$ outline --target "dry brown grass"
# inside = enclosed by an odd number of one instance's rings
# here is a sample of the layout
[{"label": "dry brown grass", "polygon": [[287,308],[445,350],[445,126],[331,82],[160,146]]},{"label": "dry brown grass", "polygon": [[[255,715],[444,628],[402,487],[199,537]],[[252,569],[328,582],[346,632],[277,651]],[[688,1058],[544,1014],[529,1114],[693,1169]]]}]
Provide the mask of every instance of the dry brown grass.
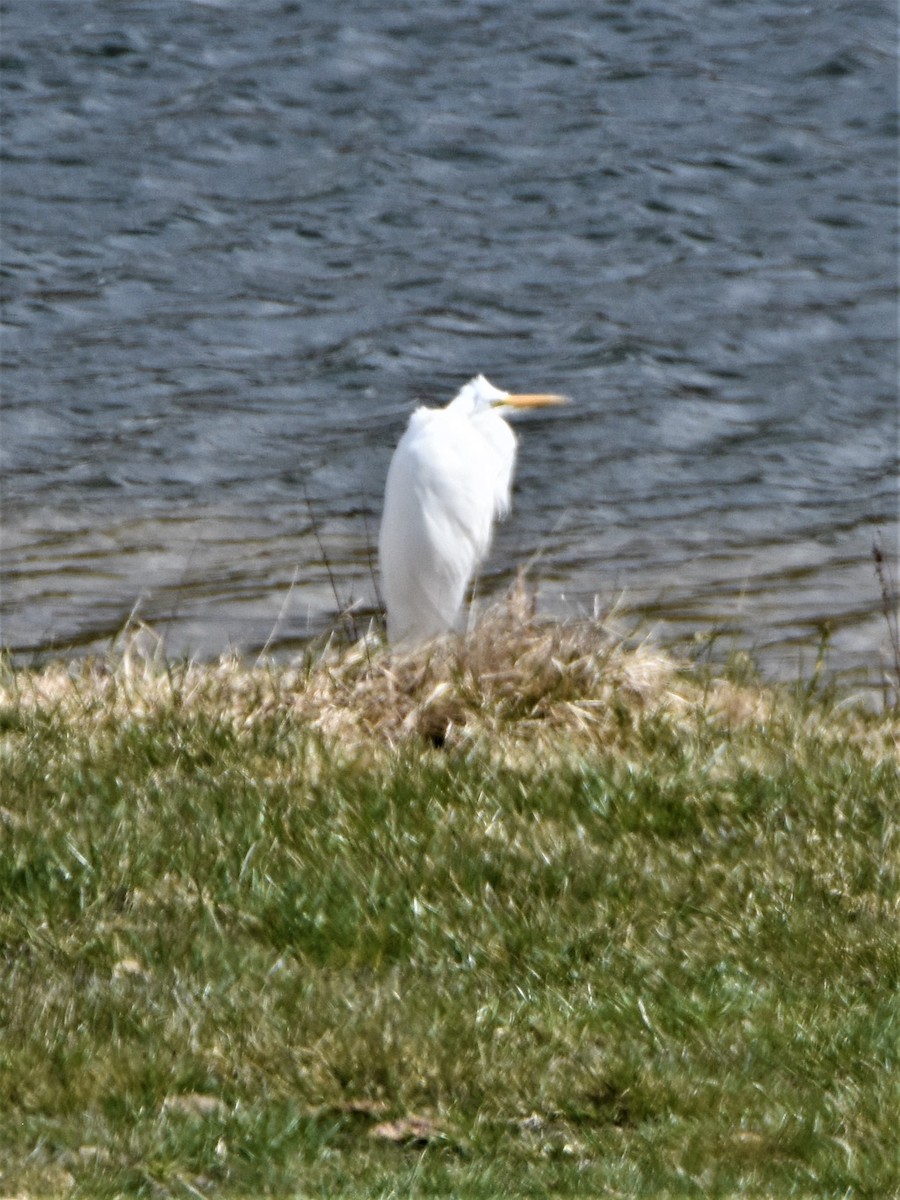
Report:
[{"label": "dry brown grass", "polygon": [[[504,755],[552,754],[589,746],[620,744],[646,716],[657,716],[689,733],[701,718],[725,729],[770,726],[786,703],[786,697],[767,686],[701,674],[648,640],[628,639],[607,620],[549,622],[537,619],[531,597],[520,586],[502,603],[488,610],[476,628],[464,636],[448,636],[415,651],[391,651],[372,636],[347,646],[331,639],[293,662],[259,661],[253,665],[232,656],[213,663],[168,662],[153,631],[138,625],[122,638],[117,652],[102,658],[52,663],[35,670],[9,671],[0,683],[0,707],[33,708],[83,722],[137,720],[166,711],[210,713],[241,728],[283,713],[353,752],[370,752],[416,742],[442,747],[496,749]],[[878,725],[842,723],[842,736],[858,738],[879,754],[898,752],[897,723],[887,719]]]}]

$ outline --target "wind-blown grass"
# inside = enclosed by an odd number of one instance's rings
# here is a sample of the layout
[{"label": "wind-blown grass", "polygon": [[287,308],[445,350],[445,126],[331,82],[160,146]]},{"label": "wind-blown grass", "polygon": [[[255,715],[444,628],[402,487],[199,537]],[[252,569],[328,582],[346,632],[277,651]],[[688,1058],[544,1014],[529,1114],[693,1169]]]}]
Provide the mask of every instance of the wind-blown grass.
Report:
[{"label": "wind-blown grass", "polygon": [[836,700],[771,690],[749,679],[702,678],[650,647],[627,648],[595,626],[542,626],[520,608],[493,616],[468,642],[401,658],[364,643],[291,666],[165,664],[127,653],[120,661],[7,672],[0,700],[4,788],[0,824],[0,1191],[10,1195],[451,1196],[697,1194],[886,1195],[900,1187],[897,1150],[900,949],[898,945],[897,720]]}]

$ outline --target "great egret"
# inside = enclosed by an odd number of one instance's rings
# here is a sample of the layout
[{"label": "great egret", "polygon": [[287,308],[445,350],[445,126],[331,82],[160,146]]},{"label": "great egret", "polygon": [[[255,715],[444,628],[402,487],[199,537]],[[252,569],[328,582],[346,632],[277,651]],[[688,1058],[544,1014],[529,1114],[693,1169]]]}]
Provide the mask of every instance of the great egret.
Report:
[{"label": "great egret", "polygon": [[393,643],[417,643],[444,633],[456,623],[470,579],[489,549],[494,518],[506,516],[510,506],[510,489],[516,454],[516,437],[501,413],[503,409],[536,407],[563,403],[565,397],[549,394],[515,395],[497,389],[480,375],[470,381],[444,409],[420,407],[413,413],[389,465],[379,543],[381,586],[387,610],[388,639]]}]

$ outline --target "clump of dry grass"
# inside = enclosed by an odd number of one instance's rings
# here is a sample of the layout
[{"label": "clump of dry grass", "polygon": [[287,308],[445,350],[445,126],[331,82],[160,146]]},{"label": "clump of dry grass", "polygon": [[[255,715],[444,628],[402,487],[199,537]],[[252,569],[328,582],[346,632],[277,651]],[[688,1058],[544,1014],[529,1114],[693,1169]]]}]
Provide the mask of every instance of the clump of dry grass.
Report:
[{"label": "clump of dry grass", "polygon": [[596,737],[620,723],[624,714],[682,702],[672,688],[677,668],[672,657],[647,643],[631,646],[600,622],[545,623],[536,618],[529,597],[517,588],[504,603],[489,610],[476,628],[465,636],[444,638],[423,649],[371,655],[362,644],[335,659],[323,658],[310,676],[306,692],[295,695],[295,704],[329,733],[366,739],[372,737],[393,745],[410,738],[422,738],[437,745],[464,742],[498,734],[545,738],[588,731]]}]

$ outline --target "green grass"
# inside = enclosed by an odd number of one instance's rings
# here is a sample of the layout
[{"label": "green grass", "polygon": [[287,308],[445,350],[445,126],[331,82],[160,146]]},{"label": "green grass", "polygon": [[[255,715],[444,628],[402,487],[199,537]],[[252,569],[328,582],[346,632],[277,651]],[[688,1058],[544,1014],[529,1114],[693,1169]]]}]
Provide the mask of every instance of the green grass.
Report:
[{"label": "green grass", "polygon": [[[559,674],[514,717],[502,718],[457,662],[439,699],[453,715],[441,748],[424,736],[330,735],[311,716],[317,704],[352,705],[352,688],[323,699],[307,673],[241,672],[241,711],[220,693],[225,668],[157,673],[8,673],[0,719],[3,780],[0,850],[0,1194],[14,1196],[550,1196],[724,1195],[887,1196],[899,1191],[900,1050],[897,721],[843,703],[667,674],[653,696],[599,688],[613,668],[605,657],[575,721],[561,720],[578,699]],[[358,683],[389,662],[378,652],[353,667]]]}]

